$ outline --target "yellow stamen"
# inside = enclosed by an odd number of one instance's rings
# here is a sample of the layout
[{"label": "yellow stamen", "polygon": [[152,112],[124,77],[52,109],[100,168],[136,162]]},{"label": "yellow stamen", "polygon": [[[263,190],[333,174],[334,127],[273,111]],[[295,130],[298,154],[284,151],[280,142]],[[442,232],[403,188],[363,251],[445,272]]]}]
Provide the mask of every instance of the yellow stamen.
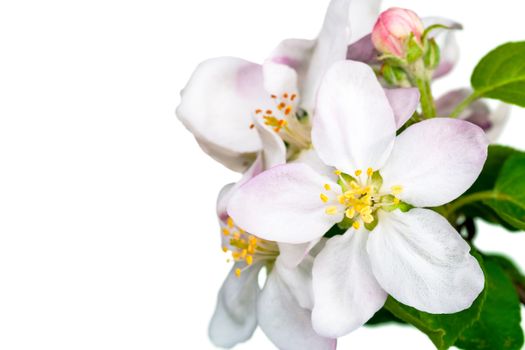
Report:
[{"label": "yellow stamen", "polygon": [[230,217],[228,217],[227,221],[227,225],[229,228],[233,228],[234,227],[234,223],[232,218]]},{"label": "yellow stamen", "polygon": [[325,203],[329,200],[328,196],[322,193],[320,195],[321,200]]},{"label": "yellow stamen", "polygon": [[358,221],[354,221],[352,225],[355,230],[356,228],[356,230],[360,228],[360,223]]},{"label": "yellow stamen", "polygon": [[325,190],[329,191],[330,189],[331,191],[331,186],[329,184],[325,184],[324,186]]},{"label": "yellow stamen", "polygon": [[241,269],[239,268],[238,267],[235,271],[235,273],[236,277],[240,277],[241,273]]},{"label": "yellow stamen", "polygon": [[373,174],[373,169],[372,168],[368,168],[367,171],[367,175],[370,176]]},{"label": "yellow stamen", "polygon": [[335,170],[334,173],[335,175],[339,176],[343,173],[339,170]]},{"label": "yellow stamen", "polygon": [[345,213],[346,217],[349,217],[347,218],[352,219],[354,217],[355,213],[355,209],[352,207],[348,209],[347,209]]},{"label": "yellow stamen", "polygon": [[356,170],[355,172],[355,176],[360,176],[362,174],[362,170]]},{"label": "yellow stamen", "polygon": [[253,257],[250,255],[249,254],[246,258],[246,262],[248,265],[252,265],[253,261]]}]

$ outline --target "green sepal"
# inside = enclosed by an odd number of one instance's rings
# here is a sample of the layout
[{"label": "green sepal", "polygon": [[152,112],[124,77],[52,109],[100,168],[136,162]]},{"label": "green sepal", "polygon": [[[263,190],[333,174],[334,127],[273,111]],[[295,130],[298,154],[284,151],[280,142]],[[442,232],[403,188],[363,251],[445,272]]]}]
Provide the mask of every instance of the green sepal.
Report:
[{"label": "green sepal", "polygon": [[406,59],[408,63],[413,63],[420,59],[423,55],[424,51],[422,46],[421,45],[416,39],[412,33],[406,43],[407,47]]},{"label": "green sepal", "polygon": [[409,77],[403,69],[389,63],[386,63],[382,66],[381,73],[382,76],[389,85],[394,86],[410,86]]},{"label": "green sepal", "polygon": [[436,42],[434,38],[431,38],[427,43],[427,48],[425,54],[423,58],[424,62],[426,68],[430,70],[434,70],[438,67],[440,60],[440,49]]}]

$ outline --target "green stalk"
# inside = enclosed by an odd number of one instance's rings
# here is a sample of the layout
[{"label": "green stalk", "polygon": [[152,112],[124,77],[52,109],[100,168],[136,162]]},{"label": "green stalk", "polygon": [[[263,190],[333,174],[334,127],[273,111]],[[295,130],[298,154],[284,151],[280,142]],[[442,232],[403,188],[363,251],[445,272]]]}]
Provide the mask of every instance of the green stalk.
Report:
[{"label": "green stalk", "polygon": [[429,79],[417,77],[415,80],[416,85],[419,90],[421,97],[421,101],[422,113],[425,119],[432,118],[436,117],[436,109],[434,99],[431,90],[430,81]]}]

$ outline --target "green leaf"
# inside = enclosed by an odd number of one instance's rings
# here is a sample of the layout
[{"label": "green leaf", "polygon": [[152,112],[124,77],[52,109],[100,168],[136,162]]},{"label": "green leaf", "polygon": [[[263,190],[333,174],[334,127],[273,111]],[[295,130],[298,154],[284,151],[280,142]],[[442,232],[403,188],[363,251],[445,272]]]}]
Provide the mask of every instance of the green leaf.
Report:
[{"label": "green leaf", "polygon": [[[396,317],[414,326],[427,335],[439,350],[447,349],[455,343],[462,332],[479,319],[485,298],[485,291],[483,291],[470,308],[461,312],[454,314],[429,314],[400,303],[390,296],[384,307]],[[481,259],[477,253],[476,256],[481,265]]]},{"label": "green leaf", "polygon": [[[470,189],[460,198],[477,193],[494,191],[498,180],[506,162],[513,156],[523,156],[525,153],[509,147],[498,145],[490,145],[488,151],[488,158],[479,177]],[[480,218],[490,223],[499,225],[510,231],[516,231],[520,228],[508,223],[507,219],[502,218],[498,212],[493,207],[497,201],[478,201],[466,205],[458,210],[467,217],[474,218]],[[493,196],[497,196],[496,192]]]},{"label": "green leaf", "polygon": [[513,284],[511,280],[500,265],[501,258],[486,257],[484,262],[486,277],[486,298],[481,311],[480,318],[460,335],[458,340],[455,345],[460,348],[471,350],[498,350],[502,349],[511,350],[520,350],[524,342],[523,333],[520,324],[521,319],[520,314],[520,303]]},{"label": "green leaf", "polygon": [[486,55],[478,64],[475,69],[471,78],[471,83],[477,97],[487,97],[497,99],[509,103],[525,107],[525,42],[511,42],[498,47]]},{"label": "green leaf", "polygon": [[493,199],[484,200],[484,203],[492,208],[505,222],[518,229],[525,230],[525,183],[524,179],[525,169],[525,154],[521,153],[510,156],[504,164],[500,172],[493,191],[494,195]]}]

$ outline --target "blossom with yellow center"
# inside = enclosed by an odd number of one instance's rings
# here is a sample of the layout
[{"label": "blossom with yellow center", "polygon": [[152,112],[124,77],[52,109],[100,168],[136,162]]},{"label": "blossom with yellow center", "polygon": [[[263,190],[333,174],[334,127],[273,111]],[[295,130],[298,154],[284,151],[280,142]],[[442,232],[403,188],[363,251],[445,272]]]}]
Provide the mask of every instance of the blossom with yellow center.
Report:
[{"label": "blossom with yellow center", "polygon": [[359,62],[343,61],[337,63],[328,71],[320,88],[312,128],[312,144],[320,159],[327,165],[338,169],[335,174],[319,172],[304,164],[289,164],[276,166],[256,176],[241,187],[229,200],[228,213],[245,229],[261,233],[262,239],[297,244],[321,238],[335,225],[346,230],[344,234],[331,237],[316,258],[312,272],[315,303],[312,314],[313,326],[317,333],[329,337],[339,337],[361,326],[383,306],[388,294],[404,304],[429,313],[456,313],[469,307],[484,288],[484,275],[476,259],[469,254],[470,248],[448,221],[433,210],[423,208],[443,205],[457,198],[472,185],[480,173],[486,158],[488,142],[482,129],[468,122],[447,118],[434,118],[411,125],[397,136],[396,131],[416,111],[418,99],[413,99],[413,89],[387,92],[397,100],[391,104],[371,68]]}]

